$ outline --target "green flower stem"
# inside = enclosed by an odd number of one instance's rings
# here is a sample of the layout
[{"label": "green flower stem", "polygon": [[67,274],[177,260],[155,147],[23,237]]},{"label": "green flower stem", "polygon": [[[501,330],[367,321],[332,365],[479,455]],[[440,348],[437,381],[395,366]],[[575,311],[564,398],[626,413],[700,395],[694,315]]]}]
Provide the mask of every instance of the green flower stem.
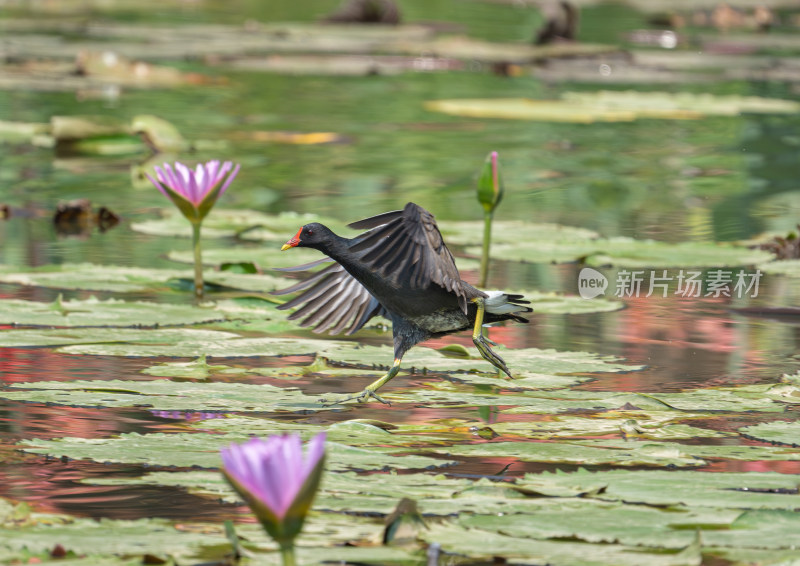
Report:
[{"label": "green flower stem", "polygon": [[193,249],[194,257],[194,290],[196,298],[202,298],[204,286],[203,279],[203,270],[201,244],[201,222],[192,222],[192,229]]},{"label": "green flower stem", "polygon": [[484,224],[483,243],[480,270],[480,280],[479,287],[483,288],[486,286],[488,277],[489,253],[491,240],[491,230],[493,215],[493,210],[484,210]]},{"label": "green flower stem", "polygon": [[282,562],[283,566],[296,566],[294,548],[293,544],[290,542],[281,545],[281,552]]}]

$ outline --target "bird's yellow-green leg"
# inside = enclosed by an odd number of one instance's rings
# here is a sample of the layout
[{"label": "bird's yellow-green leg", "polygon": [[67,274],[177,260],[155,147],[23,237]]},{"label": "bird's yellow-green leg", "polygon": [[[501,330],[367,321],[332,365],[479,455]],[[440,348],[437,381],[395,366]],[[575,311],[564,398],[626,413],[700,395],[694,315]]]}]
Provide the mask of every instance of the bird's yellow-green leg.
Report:
[{"label": "bird's yellow-green leg", "polygon": [[477,310],[472,338],[475,345],[484,359],[503,372],[511,378],[513,378],[503,359],[493,351],[483,334],[483,323],[485,312],[485,300],[481,296],[472,300],[477,305]]},{"label": "bird's yellow-green leg", "polygon": [[349,396],[342,399],[329,402],[324,399],[320,402],[327,404],[337,404],[346,402],[352,400],[356,400],[361,403],[366,401],[370,396],[383,404],[390,405],[391,403],[385,400],[376,393],[376,391],[396,376],[399,371],[401,362],[401,358],[395,358],[393,365],[387,373],[383,376],[366,387],[361,393]]}]

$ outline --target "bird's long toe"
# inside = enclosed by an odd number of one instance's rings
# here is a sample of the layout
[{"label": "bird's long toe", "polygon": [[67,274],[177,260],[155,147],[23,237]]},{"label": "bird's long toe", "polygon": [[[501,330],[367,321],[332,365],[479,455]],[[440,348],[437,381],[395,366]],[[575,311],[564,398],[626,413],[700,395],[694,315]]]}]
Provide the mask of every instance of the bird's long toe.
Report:
[{"label": "bird's long toe", "polygon": [[493,351],[483,336],[479,336],[472,339],[475,345],[481,354],[483,358],[489,362],[494,366],[505,373],[509,378],[513,378],[507,366],[502,358]]}]

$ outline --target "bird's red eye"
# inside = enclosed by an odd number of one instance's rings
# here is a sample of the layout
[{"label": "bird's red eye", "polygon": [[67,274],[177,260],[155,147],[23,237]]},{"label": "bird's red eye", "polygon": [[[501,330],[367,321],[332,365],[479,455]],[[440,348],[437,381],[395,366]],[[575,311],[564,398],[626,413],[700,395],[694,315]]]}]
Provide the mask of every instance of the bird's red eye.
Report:
[{"label": "bird's red eye", "polygon": [[306,231],[307,235],[311,235],[313,234],[313,230],[311,229],[307,229]]}]

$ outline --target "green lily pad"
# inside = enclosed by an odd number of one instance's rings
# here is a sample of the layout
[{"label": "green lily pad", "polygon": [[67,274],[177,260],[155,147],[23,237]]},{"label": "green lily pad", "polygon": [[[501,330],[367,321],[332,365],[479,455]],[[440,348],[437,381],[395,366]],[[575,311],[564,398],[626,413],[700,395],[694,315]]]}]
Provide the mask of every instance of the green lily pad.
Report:
[{"label": "green lily pad", "polygon": [[572,473],[558,472],[554,473],[528,474],[518,482],[519,486],[550,497],[588,496],[605,501],[632,502],[660,506],[708,507],[745,510],[754,509],[777,509],[796,510],[797,488],[797,478],[790,474],[749,472],[745,473],[653,470],[649,471],[618,470],[595,472],[580,470]]},{"label": "green lily pad", "polygon": [[499,553],[508,560],[522,559],[539,564],[568,564],[572,566],[604,566],[610,564],[618,566],[684,566],[688,564],[700,564],[700,553],[695,551],[693,560],[688,560],[686,555],[680,552],[666,552],[661,548],[650,548],[617,544],[590,544],[569,540],[565,541],[535,540],[508,536],[504,534],[475,528],[466,528],[456,523],[432,524],[429,529],[421,533],[421,537],[429,543],[438,542],[445,552],[468,555],[472,558],[482,558],[490,560]]},{"label": "green lily pad", "polygon": [[[171,280],[181,279],[192,280],[193,272],[189,269],[151,269],[91,264],[90,263],[49,265],[20,272],[17,268],[10,266],[0,266],[0,282],[24,285],[76,290],[127,292],[166,290],[170,287]],[[232,288],[261,292],[288,286],[291,281],[274,275],[250,275],[227,272],[213,272],[205,271],[204,282]]]},{"label": "green lily pad", "polygon": [[[40,439],[25,440],[17,446],[25,452],[78,459],[88,459],[100,462],[135,463],[162,466],[215,468],[221,465],[219,449],[235,442],[240,443],[250,438],[242,432],[234,434],[174,434],[154,433],[142,435],[137,433],[124,433],[115,438],[99,439],[72,438],[68,437],[48,440]],[[449,460],[414,455],[402,456],[397,448],[373,447],[366,449],[328,441],[326,445],[326,467],[329,471],[406,469],[421,468],[431,469],[452,464]]]},{"label": "green lily pad", "polygon": [[[555,241],[564,242],[582,242],[599,238],[600,234],[590,229],[554,224],[546,224],[517,221],[497,221],[492,222],[492,244],[512,244],[520,241],[541,242]],[[445,241],[449,244],[468,245],[476,246],[482,244],[484,223],[480,221],[441,221],[438,225]]]},{"label": "green lily pad", "polygon": [[[209,559],[222,560],[231,550],[222,524],[181,522],[177,523],[163,519],[120,520],[75,518],[64,515],[30,513],[26,520],[7,523],[0,527],[0,559],[7,563],[26,562],[32,555],[36,562],[91,566],[95,565],[130,566],[142,564],[144,555],[190,563]],[[370,518],[311,512],[307,518],[297,550],[297,555],[302,564],[323,564],[329,559],[345,562],[363,562],[371,558],[387,564],[413,564],[413,555],[401,548],[365,546],[361,547],[342,547],[347,541],[370,541],[382,528],[379,522]],[[275,545],[257,524],[237,524],[236,531],[250,557],[247,562],[251,564],[280,564],[280,557]],[[50,553],[56,544],[61,544],[69,554],[65,558],[52,559]]]},{"label": "green lily pad", "polygon": [[434,449],[436,453],[461,457],[508,457],[530,462],[563,463],[586,465],[613,464],[619,466],[654,466],[693,467],[705,465],[707,462],[695,457],[677,445],[671,446],[660,444],[631,442],[622,447],[603,445],[594,445],[587,442],[516,442],[510,441],[454,446]]},{"label": "green lily pad", "polygon": [[800,277],[800,259],[785,259],[787,260],[773,261],[764,260],[766,263],[761,263],[756,267],[764,273],[779,275],[783,275],[789,277]]},{"label": "green lily pad", "polygon": [[[239,237],[245,240],[256,241],[285,241],[292,237],[302,225],[312,222],[320,222],[337,227],[337,222],[310,214],[286,212],[277,215],[244,209],[224,209],[214,208],[204,220],[202,230],[203,238]],[[191,238],[191,224],[174,208],[166,208],[160,211],[162,218],[132,223],[131,228],[135,231],[154,236],[177,236]]]},{"label": "green lily pad", "polygon": [[530,421],[509,421],[490,424],[491,428],[500,435],[514,435],[543,440],[561,437],[586,437],[611,435],[618,436],[624,433],[626,437],[641,439],[658,440],[669,439],[673,440],[708,437],[722,437],[727,435],[717,431],[680,424],[676,424],[672,421],[687,418],[683,414],[672,412],[655,412],[632,411],[626,412],[601,413],[588,417],[569,415],[559,415],[544,420]]},{"label": "green lily pad", "polygon": [[794,447],[800,446],[800,423],[793,421],[771,421],[741,428],[739,432],[746,437],[773,443],[788,445]]},{"label": "green lily pad", "polygon": [[527,300],[531,301],[531,306],[536,314],[579,314],[601,312],[609,312],[621,309],[625,306],[621,301],[617,301],[596,297],[591,300],[586,300],[578,296],[570,296],[554,293],[544,293],[533,291],[510,291],[523,294]]},{"label": "green lily pad", "polygon": [[99,347],[106,346],[111,349],[119,348],[124,351],[126,345],[134,349],[135,342],[141,345],[148,344],[155,349],[164,344],[182,344],[193,345],[195,349],[202,349],[203,344],[234,338],[235,334],[211,330],[176,328],[178,329],[144,329],[120,328],[111,333],[107,329],[97,328],[66,328],[62,329],[6,330],[0,333],[0,347],[25,347],[75,345],[89,347],[94,344]]},{"label": "green lily pad", "polygon": [[214,331],[210,331],[209,339],[196,339],[189,333],[181,340],[164,340],[159,343],[155,340],[137,343],[102,343],[102,340],[90,341],[74,340],[75,345],[58,349],[61,353],[111,356],[148,357],[168,356],[175,357],[242,357],[295,355],[312,354],[316,352],[337,352],[343,355],[351,350],[358,348],[358,344],[351,341],[340,341],[265,337],[255,338],[239,338],[230,333]]},{"label": "green lily pad", "polygon": [[130,302],[115,299],[101,300],[92,297],[85,300],[58,300],[52,303],[7,299],[0,300],[0,324],[10,324],[22,326],[93,327],[104,327],[186,325],[219,320],[225,316],[214,309],[187,305],[165,304],[138,301]]},{"label": "green lily pad", "polygon": [[[522,241],[512,244],[498,244],[492,246],[492,258],[537,263],[581,261],[594,266],[612,265],[631,268],[638,267],[729,267],[758,264],[769,260],[772,255],[767,252],[733,245],[691,242],[673,244],[648,240],[639,240],[623,237],[565,242],[555,241],[536,242]],[[466,252],[475,255],[480,254],[480,248],[470,247]]]},{"label": "green lily pad", "polygon": [[22,401],[50,403],[59,405],[97,407],[145,407],[155,410],[214,411],[228,412],[237,411],[313,411],[326,409],[313,397],[304,395],[297,389],[235,383],[189,383],[163,380],[147,381],[98,380],[90,381],[79,380],[68,382],[43,382],[14,384],[14,389],[0,391],[0,398]]},{"label": "green lily pad", "polygon": [[745,112],[774,113],[785,113],[792,114],[800,111],[800,104],[787,100],[734,96],[717,96],[709,94],[623,91],[600,91],[591,93],[568,92],[563,94],[561,100],[540,100],[517,98],[435,100],[426,103],[426,109],[452,115],[479,118],[493,118],[558,122],[590,123],[597,122],[625,122],[644,118],[653,119],[696,119],[711,115],[733,116]]},{"label": "green lily pad", "polygon": [[197,359],[189,362],[170,362],[149,367],[142,370],[145,374],[163,377],[171,377],[193,379],[208,379],[211,375],[219,373],[227,375],[234,374],[243,374],[248,371],[243,368],[237,368],[225,365],[209,365],[204,355]]},{"label": "green lily pad", "polygon": [[[431,432],[410,434],[402,430],[396,430],[388,431],[368,422],[356,420],[338,422],[326,427],[327,440],[360,447],[373,446],[409,446],[439,444],[445,443],[448,439],[446,435],[438,436]],[[222,433],[236,433],[241,434],[245,431],[248,435],[264,437],[279,432],[298,432],[310,437],[313,433],[319,430],[318,426],[293,423],[286,423],[250,417],[231,417],[223,419],[213,419],[202,422],[199,426],[203,429]]]}]

